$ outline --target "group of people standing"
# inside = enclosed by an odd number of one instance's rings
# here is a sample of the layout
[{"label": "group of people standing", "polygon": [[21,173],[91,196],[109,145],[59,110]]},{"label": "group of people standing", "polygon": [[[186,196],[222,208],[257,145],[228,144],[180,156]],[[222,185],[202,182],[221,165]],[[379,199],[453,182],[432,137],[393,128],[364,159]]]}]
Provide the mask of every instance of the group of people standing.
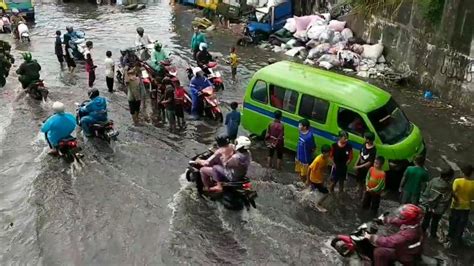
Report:
[{"label": "group of people standing", "polygon": [[[450,209],[448,237],[451,243],[459,243],[468,222],[472,202],[474,198],[474,179],[472,175],[472,165],[468,164],[461,167],[461,176],[453,180],[455,174],[453,168],[447,166],[442,170],[439,177],[431,178],[424,165],[425,161],[425,155],[419,155],[414,158],[414,165],[407,168],[404,172],[399,188],[401,204],[412,204],[422,207],[425,215],[421,226],[424,231],[430,227],[430,234],[432,238],[437,238],[438,225],[445,212]],[[323,194],[316,206],[320,211],[327,211],[321,205],[329,193],[334,193],[336,184],[339,184],[339,192],[344,192],[344,183],[348,175],[348,169],[354,159],[352,144],[348,140],[348,134],[345,130],[339,132],[337,141],[331,145],[324,144],[321,148],[321,153],[315,159],[313,156],[316,150],[315,135],[311,129],[309,121],[304,119],[299,122],[299,135],[295,163],[295,170],[299,176],[312,190],[316,190]],[[362,209],[371,209],[374,213],[378,211],[382,195],[385,190],[386,174],[384,170],[385,158],[377,155],[377,150],[374,142],[375,136],[371,131],[364,134],[365,142],[361,148],[359,157],[354,164],[355,176],[358,186],[358,195],[362,200]],[[272,159],[276,152],[277,158],[276,168],[281,170],[284,142],[284,127],[282,121],[282,112],[278,110],[274,112],[274,120],[268,127],[265,139],[268,147],[267,167],[272,167]],[[327,176],[329,176],[329,188],[325,186]]]}]

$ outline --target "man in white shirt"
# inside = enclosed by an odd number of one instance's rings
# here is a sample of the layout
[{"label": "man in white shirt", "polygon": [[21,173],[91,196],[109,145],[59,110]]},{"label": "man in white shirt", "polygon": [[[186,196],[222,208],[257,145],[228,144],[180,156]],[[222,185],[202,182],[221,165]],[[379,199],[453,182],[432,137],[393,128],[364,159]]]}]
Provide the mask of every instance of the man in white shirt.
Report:
[{"label": "man in white shirt", "polygon": [[143,61],[145,61],[149,59],[150,55],[147,50],[146,46],[150,44],[153,44],[153,40],[151,40],[148,34],[146,35],[144,34],[144,30],[142,27],[138,27],[137,30],[137,35],[138,33],[135,43],[136,47],[143,46],[146,48],[142,50],[141,49],[139,56],[139,58]]},{"label": "man in white shirt", "polygon": [[112,93],[114,92],[113,88],[114,84],[115,64],[114,60],[112,58],[112,53],[111,51],[107,51],[106,54],[106,58],[104,62],[106,73],[105,71],[106,81],[107,87],[109,92]]}]

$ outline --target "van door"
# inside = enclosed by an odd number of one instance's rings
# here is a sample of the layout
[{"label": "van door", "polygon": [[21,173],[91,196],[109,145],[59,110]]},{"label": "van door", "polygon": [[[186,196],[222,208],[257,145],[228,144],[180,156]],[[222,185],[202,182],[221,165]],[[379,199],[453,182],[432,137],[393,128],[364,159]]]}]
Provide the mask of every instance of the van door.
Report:
[{"label": "van door", "polygon": [[371,125],[370,124],[365,114],[362,114],[358,112],[345,107],[338,106],[337,111],[337,125],[339,130],[346,130],[349,134],[349,140],[353,148],[353,152],[354,156],[350,166],[352,166],[356,163],[359,158],[360,150],[365,141],[364,137],[364,133],[368,131],[374,131],[367,125]]},{"label": "van door", "polygon": [[302,94],[299,106],[298,115],[309,120],[314,134],[315,134],[317,150],[320,151],[322,145],[326,144],[331,145],[334,141],[334,136],[331,132],[331,121],[328,120],[328,117],[332,117],[332,112],[330,102],[320,98],[305,94]]}]

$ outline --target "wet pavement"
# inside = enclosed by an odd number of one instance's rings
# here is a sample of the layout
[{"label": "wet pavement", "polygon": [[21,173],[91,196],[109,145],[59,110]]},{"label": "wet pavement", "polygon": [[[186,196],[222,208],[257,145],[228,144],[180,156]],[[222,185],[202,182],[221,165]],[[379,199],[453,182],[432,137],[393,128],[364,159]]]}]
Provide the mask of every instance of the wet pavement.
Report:
[{"label": "wet pavement", "polygon": [[[186,130],[176,134],[152,125],[132,127],[125,94],[117,93],[110,95],[106,93],[103,63],[106,50],[111,50],[117,61],[120,48],[132,46],[135,39],[135,28],[142,25],[151,37],[160,40],[173,54],[173,62],[180,70],[180,80],[187,83],[184,70],[191,61],[189,42],[191,35],[190,23],[196,11],[182,6],[170,7],[167,1],[156,1],[140,12],[123,12],[115,7],[84,4],[55,5],[55,1],[43,1],[37,8],[37,21],[32,30],[32,44],[12,43],[17,60],[5,87],[0,90],[0,259],[0,265],[132,265],[215,264],[293,264],[298,265],[319,264],[332,265],[345,263],[329,245],[332,235],[351,232],[356,226],[370,218],[370,214],[359,211],[358,201],[352,193],[330,196],[325,202],[328,213],[319,213],[312,207],[318,197],[301,189],[291,171],[291,154],[286,155],[285,170],[282,174],[262,168],[266,153],[261,144],[256,144],[253,153],[254,160],[250,172],[259,195],[257,209],[249,212],[232,212],[215,203],[201,200],[183,177],[184,169],[190,157],[210,145],[216,132],[224,130],[218,124],[205,122],[189,122]],[[38,132],[42,121],[51,114],[51,103],[56,100],[64,101],[68,110],[74,113],[74,103],[86,99],[87,83],[84,66],[80,64],[75,75],[62,72],[54,54],[54,34],[57,29],[63,30],[68,24],[84,31],[95,47],[93,55],[98,66],[96,86],[110,99],[109,114],[120,132],[119,141],[110,147],[97,140],[81,140],[85,156],[83,169],[73,169],[62,161],[48,156],[45,141]],[[460,123],[462,115],[472,120],[472,114],[465,114],[447,106],[424,102],[420,92],[388,86],[389,90],[402,106],[411,120],[421,128],[427,145],[430,172],[435,174],[438,166],[447,161],[454,166],[471,158],[473,153],[472,124]],[[51,93],[49,102],[40,104],[26,97],[19,96],[19,85],[13,72],[21,62],[18,54],[23,51],[30,51],[43,67],[42,76]],[[254,47],[238,48],[243,65],[239,69],[237,84],[226,83],[226,89],[219,96],[225,107],[232,101],[241,102],[246,83],[254,71],[266,64],[268,58],[278,56]],[[221,29],[208,34],[211,50],[226,54],[238,37]],[[457,263],[473,265],[474,259],[467,251],[445,252],[437,243],[429,247],[429,254],[450,255]],[[397,204],[392,201],[382,201],[382,209],[394,208]],[[226,77],[230,77],[230,69],[221,61],[221,69]],[[9,36],[0,35],[1,39],[11,40]]]}]

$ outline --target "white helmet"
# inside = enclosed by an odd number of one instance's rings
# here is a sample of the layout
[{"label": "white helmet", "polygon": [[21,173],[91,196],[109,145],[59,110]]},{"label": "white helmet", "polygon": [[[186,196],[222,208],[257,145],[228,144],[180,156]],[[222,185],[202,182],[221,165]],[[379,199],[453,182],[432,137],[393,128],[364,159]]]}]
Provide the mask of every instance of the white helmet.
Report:
[{"label": "white helmet", "polygon": [[14,8],[11,10],[13,14],[18,14],[19,12],[20,11],[16,8]]},{"label": "white helmet", "polygon": [[199,46],[199,50],[202,51],[205,49],[209,48],[208,47],[207,43],[203,42],[201,42]]},{"label": "white helmet", "polygon": [[199,67],[193,67],[192,70],[194,76],[195,76],[199,73],[203,74],[204,73],[202,69]]},{"label": "white helmet", "polygon": [[60,113],[65,111],[65,107],[63,103],[57,101],[53,103],[52,107],[55,113]]},{"label": "white helmet", "polygon": [[248,137],[244,136],[239,136],[235,141],[235,149],[238,150],[242,148],[246,149],[247,150],[249,149],[251,144],[251,140]]}]

